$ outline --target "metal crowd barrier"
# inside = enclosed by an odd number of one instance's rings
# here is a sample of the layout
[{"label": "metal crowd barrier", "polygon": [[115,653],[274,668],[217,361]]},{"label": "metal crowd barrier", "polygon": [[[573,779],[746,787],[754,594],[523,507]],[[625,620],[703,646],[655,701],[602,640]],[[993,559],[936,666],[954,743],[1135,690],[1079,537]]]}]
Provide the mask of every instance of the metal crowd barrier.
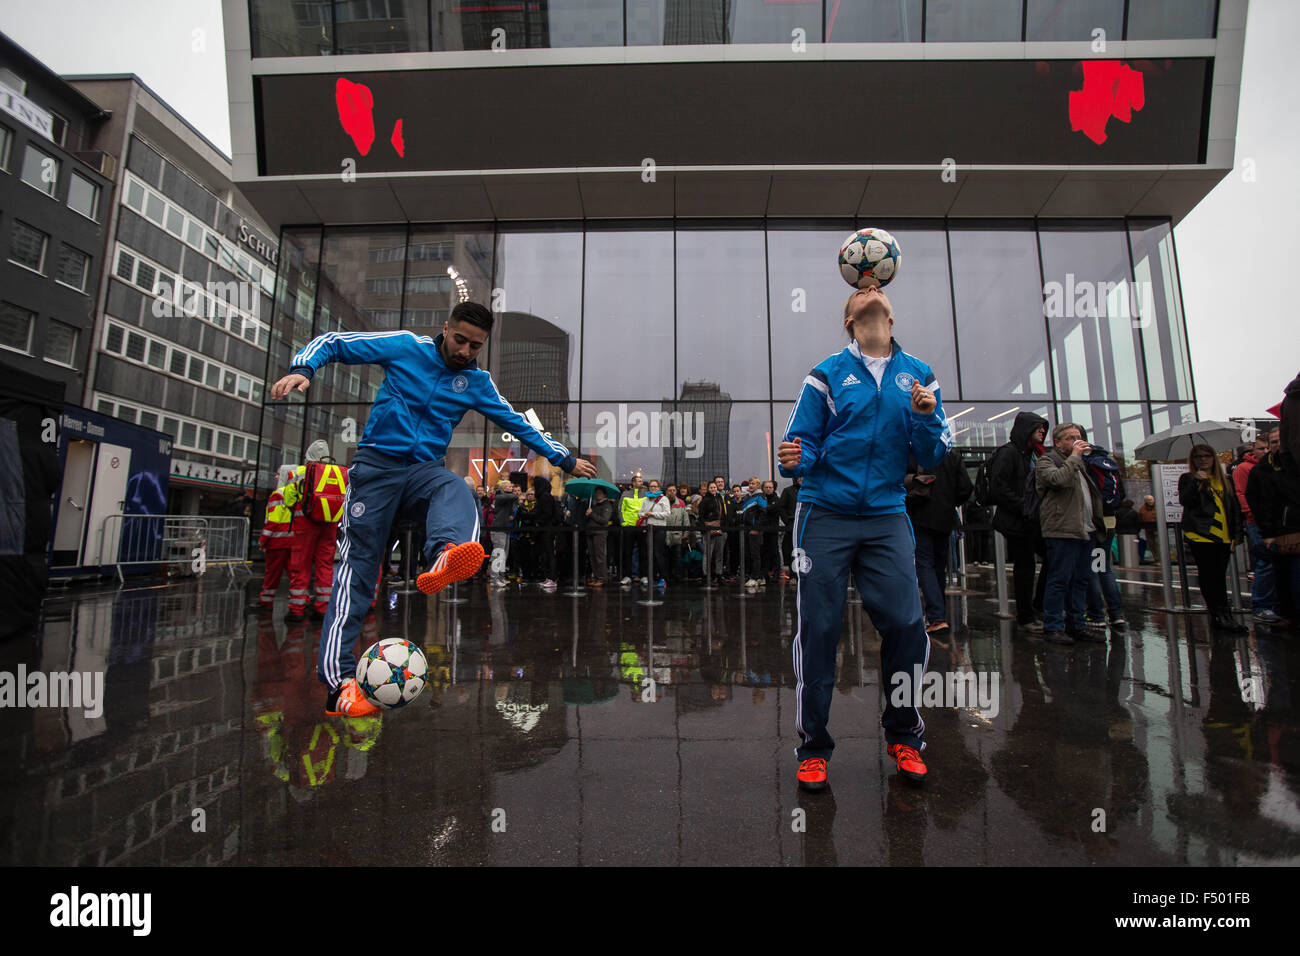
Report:
[{"label": "metal crowd barrier", "polygon": [[247,517],[216,517],[168,515],[141,515],[117,513],[105,517],[98,532],[98,561],[87,555],[86,565],[114,565],[121,585],[125,583],[123,571],[124,567],[165,566],[169,574],[198,576],[213,566],[224,566],[233,581],[235,566],[244,564],[248,559],[249,521]]}]

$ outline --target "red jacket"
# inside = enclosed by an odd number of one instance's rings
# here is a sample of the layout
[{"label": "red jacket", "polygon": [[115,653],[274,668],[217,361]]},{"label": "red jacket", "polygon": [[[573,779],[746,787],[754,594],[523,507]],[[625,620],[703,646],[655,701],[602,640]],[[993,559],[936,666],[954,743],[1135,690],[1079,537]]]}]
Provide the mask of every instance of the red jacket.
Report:
[{"label": "red jacket", "polygon": [[1254,524],[1254,519],[1245,496],[1245,492],[1250,472],[1259,460],[1252,449],[1244,455],[1242,462],[1237,465],[1232,474],[1232,479],[1236,495],[1241,506],[1244,522]]}]

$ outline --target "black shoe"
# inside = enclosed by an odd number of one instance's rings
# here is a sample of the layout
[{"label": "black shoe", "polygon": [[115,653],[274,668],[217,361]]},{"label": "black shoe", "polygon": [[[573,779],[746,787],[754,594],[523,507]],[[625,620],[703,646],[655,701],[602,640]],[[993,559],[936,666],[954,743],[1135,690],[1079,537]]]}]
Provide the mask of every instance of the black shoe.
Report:
[{"label": "black shoe", "polygon": [[1099,630],[1089,626],[1081,630],[1067,629],[1067,634],[1077,642],[1106,643],[1108,639],[1104,624]]},{"label": "black shoe", "polygon": [[1236,622],[1229,611],[1223,610],[1211,615],[1211,624],[1212,628],[1229,633],[1237,633],[1241,634],[1248,633],[1249,629],[1243,625]]},{"label": "black shoe", "polygon": [[1035,620],[1022,623],[1017,621],[1016,629],[1029,633],[1044,633],[1044,628],[1042,622]]},{"label": "black shoe", "polygon": [[1070,636],[1064,631],[1055,630],[1053,631],[1044,631],[1044,640],[1051,643],[1063,645],[1073,645],[1075,642],[1074,638]]},{"label": "black shoe", "polygon": [[325,618],[325,613],[320,611],[313,606],[309,610],[308,612],[312,620],[317,621],[321,621]]},{"label": "black shoe", "polygon": [[1112,630],[1121,631],[1127,630],[1127,621],[1121,617],[1114,617],[1109,620],[1109,624]]},{"label": "black shoe", "polygon": [[296,623],[306,621],[306,614],[297,612],[290,610],[284,615],[284,620]]}]

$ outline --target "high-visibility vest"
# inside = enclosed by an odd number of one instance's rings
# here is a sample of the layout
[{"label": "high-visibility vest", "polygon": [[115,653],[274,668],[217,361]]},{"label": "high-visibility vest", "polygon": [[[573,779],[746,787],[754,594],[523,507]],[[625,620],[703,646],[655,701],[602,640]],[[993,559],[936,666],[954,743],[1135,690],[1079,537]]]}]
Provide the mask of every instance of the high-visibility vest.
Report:
[{"label": "high-visibility vest", "polygon": [[621,499],[620,506],[621,522],[623,526],[636,526],[641,504],[646,497],[644,489],[630,488]]},{"label": "high-visibility vest", "polygon": [[268,498],[267,503],[265,525],[259,537],[259,545],[265,550],[275,548],[287,548],[292,546],[292,523],[294,516],[294,509],[291,502],[296,502],[297,496],[294,483],[288,483],[273,491]]}]

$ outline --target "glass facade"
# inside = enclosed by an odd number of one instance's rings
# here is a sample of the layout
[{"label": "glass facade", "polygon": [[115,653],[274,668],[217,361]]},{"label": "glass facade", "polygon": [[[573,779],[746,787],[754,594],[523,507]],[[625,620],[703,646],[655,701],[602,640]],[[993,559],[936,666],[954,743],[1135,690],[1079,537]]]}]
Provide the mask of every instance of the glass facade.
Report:
[{"label": "glass facade", "polygon": [[1214,37],[1216,0],[1021,0],[663,0],[535,0],[468,4],[449,0],[249,0],[253,57],[267,57],[494,49],[822,42],[1091,41],[1098,27],[1113,39],[1172,39]]},{"label": "glass facade", "polygon": [[[479,363],[491,371],[504,397],[554,437],[597,463],[599,475],[621,481],[634,472],[692,486],[720,474],[731,480],[775,476],[775,450],[806,372],[848,342],[840,320],[849,289],[836,275],[833,258],[844,236],[864,224],[850,220],[580,223],[299,228],[283,232],[267,378],[284,375],[293,353],[323,331],[409,331],[435,335],[457,300],[490,303],[497,321]],[[878,221],[896,235],[904,254],[900,277],[888,287],[899,345],[933,366],[960,446],[987,449],[1005,441],[1018,410],[1079,423],[1121,458],[1151,431],[1195,417],[1173,245],[1168,221]],[[306,395],[266,404],[258,462],[264,479],[283,463],[297,463],[311,440],[326,438],[339,461],[350,461],[383,375],[378,367],[333,365],[320,371]],[[515,471],[547,471],[504,427],[471,414],[458,427],[448,455],[448,466],[478,482]]]}]

